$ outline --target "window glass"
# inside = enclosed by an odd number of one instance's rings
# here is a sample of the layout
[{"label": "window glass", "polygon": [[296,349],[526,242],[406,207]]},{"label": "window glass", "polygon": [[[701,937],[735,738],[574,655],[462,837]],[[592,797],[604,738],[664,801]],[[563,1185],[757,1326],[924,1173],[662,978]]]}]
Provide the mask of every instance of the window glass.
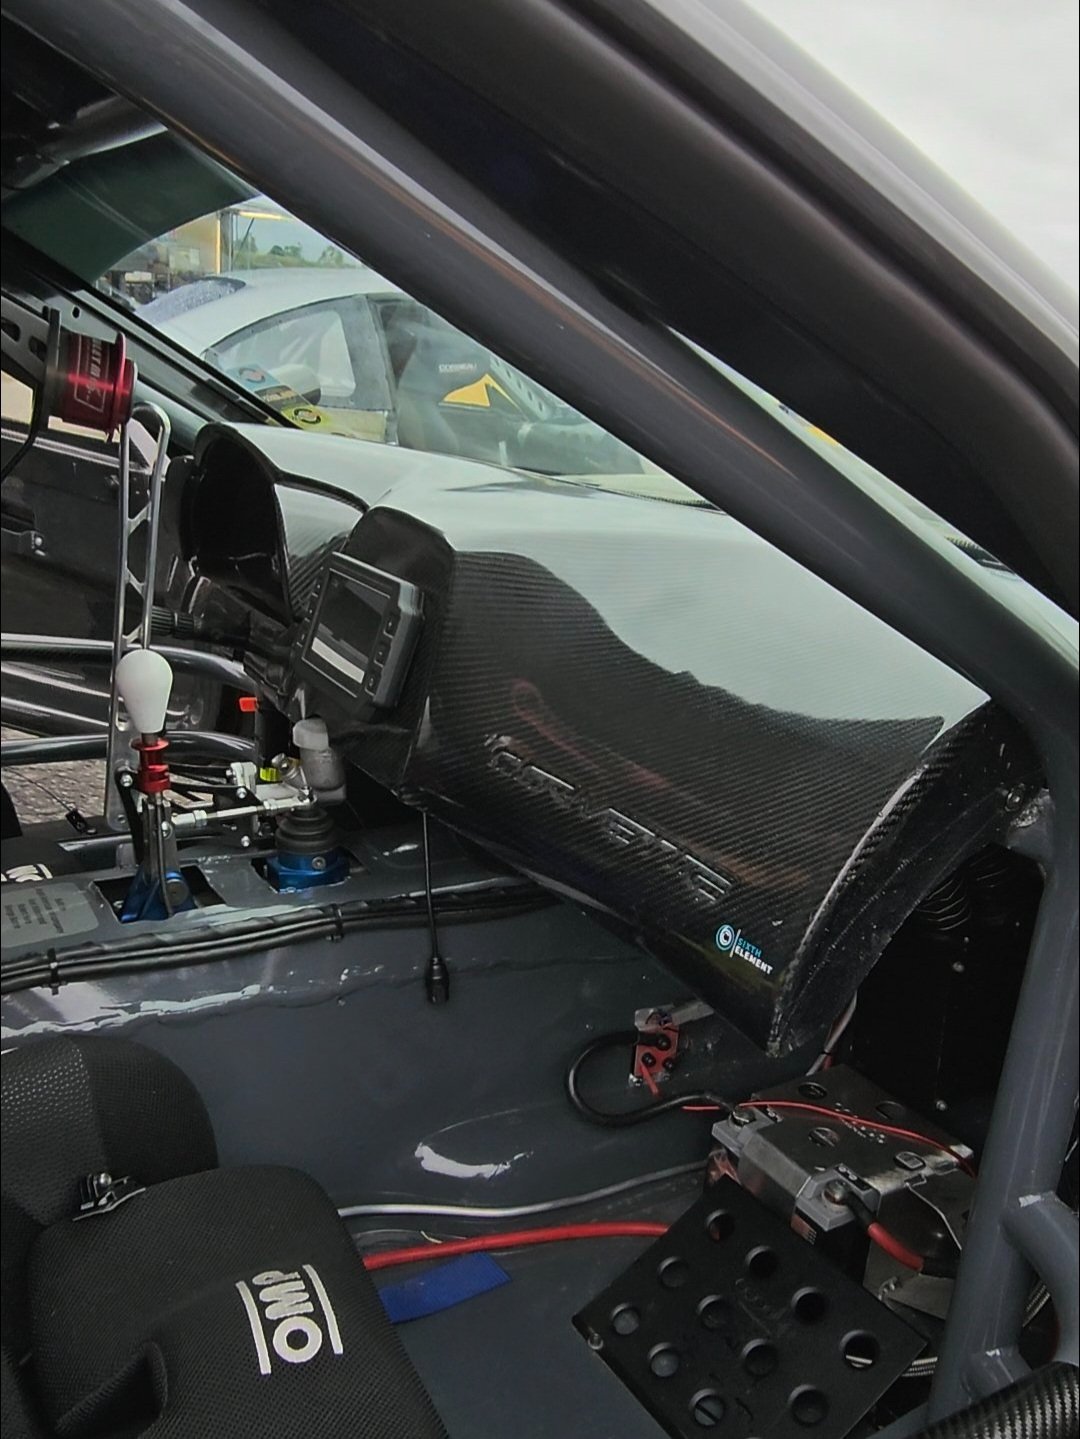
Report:
[{"label": "window glass", "polygon": [[572,476],[590,483],[683,503],[702,504],[698,497],[540,385],[263,196],[209,212],[147,241],[112,265],[97,283],[170,339],[252,389],[281,412],[306,426],[548,475]]},{"label": "window glass", "polygon": [[232,370],[252,366],[264,368],[314,402],[339,408],[352,406],[356,387],[341,311],[331,306],[311,306],[253,325],[214,345],[207,353],[221,369]]},{"label": "window glass", "polygon": [[[163,136],[98,157],[74,179],[62,174],[16,199],[11,219],[17,233],[45,250],[169,340],[243,384],[288,421],[310,431],[338,433],[545,475],[568,477],[582,484],[682,504],[707,505],[700,497],[546,389],[267,197],[253,194],[241,181],[173,136]],[[755,400],[843,471],[866,480],[868,468],[826,435],[718,361],[712,361]],[[73,223],[56,225],[62,209]]]}]

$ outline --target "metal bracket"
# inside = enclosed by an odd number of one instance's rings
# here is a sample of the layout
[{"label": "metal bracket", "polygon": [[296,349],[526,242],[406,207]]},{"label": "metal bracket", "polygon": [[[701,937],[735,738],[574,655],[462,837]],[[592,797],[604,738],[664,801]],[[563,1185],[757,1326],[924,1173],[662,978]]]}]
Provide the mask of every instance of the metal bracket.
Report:
[{"label": "metal bracket", "polygon": [[[119,764],[122,743],[130,733],[116,684],[116,667],[126,650],[136,645],[150,646],[162,494],[172,425],[166,412],[155,404],[140,403],[133,408],[131,419],[121,427],[119,453],[118,537],[113,639],[113,660],[110,697],[104,804],[107,821],[114,830],[126,829],[126,815],[114,778]],[[131,422],[148,419],[156,424],[157,446],[145,501],[136,498],[131,481]],[[141,567],[132,557],[132,539],[141,534],[144,540]]]},{"label": "metal bracket", "polygon": [[44,538],[30,523],[20,526],[10,522],[12,518],[5,514],[3,523],[0,527],[0,552],[5,556],[26,556],[34,554],[42,554],[44,550]]},{"label": "metal bracket", "polygon": [[128,1200],[145,1192],[145,1186],[138,1184],[129,1177],[115,1178],[106,1171],[86,1176],[80,1183],[81,1200],[78,1214],[72,1217],[77,1220],[111,1212]]},{"label": "metal bracket", "polygon": [[681,1028],[692,1021],[706,1017],[714,1012],[704,1001],[692,1000],[670,1008],[645,1008],[635,1011],[634,1024],[638,1036],[635,1047],[630,1080],[636,1084],[645,1084],[654,1096],[658,1094],[658,1085],[669,1077],[677,1061]]}]

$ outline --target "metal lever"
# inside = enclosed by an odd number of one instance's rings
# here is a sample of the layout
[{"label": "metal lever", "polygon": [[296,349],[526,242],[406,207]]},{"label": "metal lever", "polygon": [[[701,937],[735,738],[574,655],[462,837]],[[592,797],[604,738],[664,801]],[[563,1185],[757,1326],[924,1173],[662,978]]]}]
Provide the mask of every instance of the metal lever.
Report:
[{"label": "metal lever", "polygon": [[[119,523],[113,637],[113,662],[110,698],[104,805],[107,820],[114,831],[126,828],[124,807],[115,780],[122,737],[129,736],[116,674],[127,649],[136,645],[147,649],[150,642],[163,485],[172,425],[166,412],[155,404],[141,403],[133,408],[131,418],[121,426],[119,453]],[[134,509],[131,476],[130,424],[134,419],[154,421],[157,432],[157,450],[150,475],[146,501]],[[132,559],[131,538],[144,531],[142,574],[137,574]],[[129,624],[128,611],[133,597],[138,600],[138,613]]]}]

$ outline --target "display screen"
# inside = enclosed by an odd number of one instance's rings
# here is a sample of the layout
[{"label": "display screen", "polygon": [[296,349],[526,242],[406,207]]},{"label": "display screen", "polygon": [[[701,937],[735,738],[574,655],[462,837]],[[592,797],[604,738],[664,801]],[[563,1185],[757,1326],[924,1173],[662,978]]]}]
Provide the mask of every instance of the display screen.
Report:
[{"label": "display screen", "polygon": [[363,584],[330,572],[327,577],[326,589],[321,602],[316,630],[310,645],[311,653],[325,664],[329,664],[358,685],[363,682],[388,603],[387,597]]}]

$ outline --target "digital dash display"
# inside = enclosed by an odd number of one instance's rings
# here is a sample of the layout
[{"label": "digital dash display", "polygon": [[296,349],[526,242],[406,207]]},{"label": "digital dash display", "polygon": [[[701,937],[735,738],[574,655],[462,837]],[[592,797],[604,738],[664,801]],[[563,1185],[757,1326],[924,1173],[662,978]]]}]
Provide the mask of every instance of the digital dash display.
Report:
[{"label": "digital dash display", "polygon": [[395,704],[421,623],[421,596],[417,587],[347,556],[333,555],[326,563],[297,662],[298,670],[313,673],[353,701],[384,707]]}]

